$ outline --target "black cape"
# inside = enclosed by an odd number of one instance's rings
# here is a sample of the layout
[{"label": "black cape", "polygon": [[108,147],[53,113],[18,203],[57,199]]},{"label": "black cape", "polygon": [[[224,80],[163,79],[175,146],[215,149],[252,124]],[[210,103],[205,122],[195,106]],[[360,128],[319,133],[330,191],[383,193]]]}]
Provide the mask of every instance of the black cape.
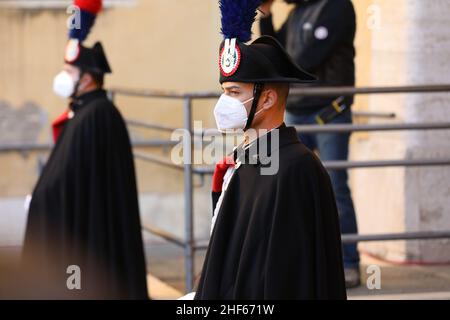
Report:
[{"label": "black cape", "polygon": [[[97,90],[79,97],[70,104],[75,116],[66,123],[34,190],[29,212],[22,258],[24,271],[28,277],[28,294],[33,297],[58,298],[147,299],[146,270],[140,223],[135,171],[131,146],[126,126],[119,112],[107,98],[105,90]],[[66,272],[69,265],[79,266],[81,273],[81,290],[68,290],[66,281],[74,283],[69,277],[75,274],[74,270]]]},{"label": "black cape", "polygon": [[[241,156],[235,154],[238,163],[245,159],[247,164],[241,164],[232,176],[222,202],[210,241],[195,299],[219,300],[226,299],[346,299],[346,293],[342,261],[340,232],[337,209],[334,194],[328,174],[317,157],[299,141],[295,129],[282,125],[279,130],[279,143],[278,148],[267,138],[268,143],[264,148],[260,148],[261,138],[257,141],[259,150],[269,150],[262,154],[253,148],[240,152]],[[279,150],[279,169],[276,175],[261,175],[261,167],[267,164],[267,159],[248,165],[248,159],[253,158],[263,159],[264,154],[270,156]],[[217,195],[213,196],[213,202],[217,204]]]}]

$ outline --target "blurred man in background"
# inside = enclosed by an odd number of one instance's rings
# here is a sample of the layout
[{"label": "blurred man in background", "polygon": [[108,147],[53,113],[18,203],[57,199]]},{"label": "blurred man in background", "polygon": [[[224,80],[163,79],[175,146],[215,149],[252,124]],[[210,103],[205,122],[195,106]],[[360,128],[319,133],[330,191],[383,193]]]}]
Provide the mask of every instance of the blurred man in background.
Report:
[{"label": "blurred man in background", "polygon": [[76,1],[74,5],[79,5],[82,11],[82,29],[71,31],[65,54],[63,70],[55,77],[53,88],[56,94],[70,101],[69,109],[56,120],[53,125],[56,144],[33,192],[29,210],[23,254],[24,276],[28,279],[27,296],[32,298],[83,299],[147,299],[146,268],[142,240],[133,154],[127,129],[121,114],[108,98],[103,86],[104,75],[112,72],[101,43],[97,42],[92,48],[81,45],[93,23],[89,18],[101,8],[101,1]]},{"label": "blurred man in background", "polygon": [[[356,30],[356,18],[352,2],[348,0],[285,0],[285,2],[296,5],[279,31],[275,31],[272,22],[271,8],[274,0],[265,0],[261,8],[265,16],[260,21],[261,34],[274,36],[280,41],[297,64],[309,72],[318,77],[318,86],[355,86],[355,70],[354,59],[355,55],[354,42]],[[306,97],[296,96],[290,98],[287,105],[286,122],[293,125],[310,124],[340,124],[352,122],[351,107],[353,100],[353,96],[331,97],[318,97],[314,96]],[[311,149],[318,152],[322,160],[348,160],[350,133],[329,133],[307,134],[300,133],[300,140]],[[341,230],[343,234],[349,234],[357,233],[357,226],[355,212],[350,190],[348,184],[348,175],[346,170],[331,170],[330,174],[336,196],[340,216]],[[359,262],[359,255],[356,244],[345,244],[343,248],[343,253],[346,281],[346,287],[354,287],[360,284]]]}]

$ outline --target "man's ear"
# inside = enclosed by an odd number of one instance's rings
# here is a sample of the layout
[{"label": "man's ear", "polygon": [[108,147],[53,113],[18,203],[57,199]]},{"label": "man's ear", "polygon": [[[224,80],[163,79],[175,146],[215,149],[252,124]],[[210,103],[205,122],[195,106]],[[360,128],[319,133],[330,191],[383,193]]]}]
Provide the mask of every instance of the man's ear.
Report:
[{"label": "man's ear", "polygon": [[263,98],[262,108],[268,110],[271,108],[276,106],[278,102],[278,93],[273,89],[268,89],[264,91],[263,94],[262,98]]},{"label": "man's ear", "polygon": [[87,88],[91,88],[92,85],[96,85],[96,83],[93,77],[90,73],[84,72],[80,80],[79,90],[84,90]]}]

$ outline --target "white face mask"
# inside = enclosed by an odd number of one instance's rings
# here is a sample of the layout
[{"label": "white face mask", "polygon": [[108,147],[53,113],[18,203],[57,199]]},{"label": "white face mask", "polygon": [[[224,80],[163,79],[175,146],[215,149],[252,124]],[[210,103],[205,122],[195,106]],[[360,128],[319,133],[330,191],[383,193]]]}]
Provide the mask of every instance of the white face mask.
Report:
[{"label": "white face mask", "polygon": [[68,98],[73,95],[75,88],[77,80],[74,80],[71,75],[67,72],[65,71],[61,71],[60,73],[55,76],[53,83],[53,89],[55,93],[59,96],[63,98]]},{"label": "white face mask", "polygon": [[[248,119],[247,111],[245,107],[245,104],[253,100],[253,97],[243,102],[235,98],[229,96],[225,94],[222,94],[217,103],[214,110],[214,114],[217,126],[219,131],[223,132],[235,130],[244,130]],[[257,112],[256,111],[255,116],[261,112],[261,110]]]}]

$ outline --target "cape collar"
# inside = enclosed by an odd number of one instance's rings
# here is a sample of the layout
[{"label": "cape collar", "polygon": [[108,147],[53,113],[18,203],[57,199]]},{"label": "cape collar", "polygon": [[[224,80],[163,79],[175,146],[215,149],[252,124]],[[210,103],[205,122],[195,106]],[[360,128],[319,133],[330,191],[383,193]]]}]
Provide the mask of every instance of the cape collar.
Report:
[{"label": "cape collar", "polygon": [[72,111],[76,113],[79,110],[90,102],[97,99],[102,98],[107,98],[107,95],[105,90],[101,89],[97,89],[92,91],[91,91],[74,98],[71,102],[69,106]]},{"label": "cape collar", "polygon": [[236,164],[238,165],[243,163],[248,164],[255,164],[268,163],[272,154],[287,145],[294,143],[298,143],[299,139],[295,127],[288,127],[283,123],[281,126],[268,132],[268,133],[259,137],[255,140],[247,145],[241,144],[233,150],[233,157]]}]

